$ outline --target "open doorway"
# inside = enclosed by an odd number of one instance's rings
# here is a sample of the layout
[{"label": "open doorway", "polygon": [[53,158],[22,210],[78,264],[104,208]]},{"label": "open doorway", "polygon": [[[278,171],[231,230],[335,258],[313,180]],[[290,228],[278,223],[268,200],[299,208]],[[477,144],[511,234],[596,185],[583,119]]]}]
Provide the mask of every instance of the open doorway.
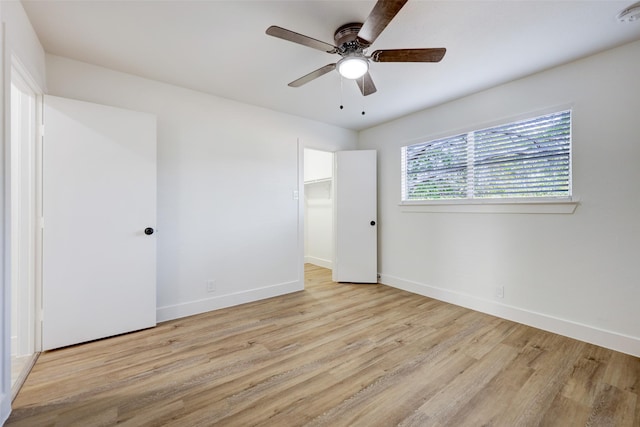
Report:
[{"label": "open doorway", "polygon": [[314,266],[332,269],[334,245],[334,233],[333,228],[334,218],[333,183],[334,153],[312,149],[304,148],[304,258],[305,266]]},{"label": "open doorway", "polygon": [[9,169],[10,187],[10,243],[11,319],[11,379],[12,393],[14,397],[34,363],[39,346],[37,323],[36,318],[38,314],[37,306],[39,278],[39,246],[40,238],[38,222],[40,209],[39,201],[40,186],[38,128],[41,97],[28,77],[14,61],[11,71],[10,116],[10,165]]}]

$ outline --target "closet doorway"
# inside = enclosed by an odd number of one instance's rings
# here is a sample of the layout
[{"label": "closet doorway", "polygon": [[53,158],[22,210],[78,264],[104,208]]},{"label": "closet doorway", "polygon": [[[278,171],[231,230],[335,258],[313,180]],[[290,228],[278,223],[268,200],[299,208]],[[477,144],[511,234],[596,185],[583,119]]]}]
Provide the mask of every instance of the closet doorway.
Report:
[{"label": "closet doorway", "polygon": [[311,264],[325,268],[332,269],[334,254],[334,203],[333,196],[334,190],[333,186],[334,182],[334,153],[305,148],[304,154],[304,264]]}]

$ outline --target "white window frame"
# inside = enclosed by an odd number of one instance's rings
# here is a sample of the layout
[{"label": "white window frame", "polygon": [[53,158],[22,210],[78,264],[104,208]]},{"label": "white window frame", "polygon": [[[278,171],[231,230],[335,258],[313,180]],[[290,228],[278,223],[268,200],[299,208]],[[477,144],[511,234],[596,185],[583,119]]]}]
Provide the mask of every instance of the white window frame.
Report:
[{"label": "white window frame", "polygon": [[[565,196],[543,197],[487,198],[460,198],[429,200],[402,200],[405,189],[405,174],[404,155],[401,156],[402,160],[400,183],[401,187],[399,207],[402,212],[437,212],[472,213],[557,213],[570,214],[574,212],[579,202],[579,198],[573,194],[573,144],[571,140],[570,144],[569,167],[569,195]],[[573,128],[573,115],[572,106],[565,105],[525,115],[513,117],[482,125],[473,126],[457,132],[449,132],[445,135],[414,140],[404,145],[401,149],[403,154],[405,147],[463,134],[471,135],[477,131],[565,111],[571,111],[571,128]]]}]

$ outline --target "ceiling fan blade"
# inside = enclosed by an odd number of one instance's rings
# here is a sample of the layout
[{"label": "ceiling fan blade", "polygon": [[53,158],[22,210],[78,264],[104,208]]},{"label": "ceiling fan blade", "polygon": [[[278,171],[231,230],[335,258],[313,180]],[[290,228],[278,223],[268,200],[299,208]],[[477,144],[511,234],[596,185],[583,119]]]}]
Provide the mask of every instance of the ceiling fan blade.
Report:
[{"label": "ceiling fan blade", "polygon": [[378,1],[358,32],[358,38],[361,44],[368,46],[371,45],[405,4],[409,0],[378,0]]},{"label": "ceiling fan blade", "polygon": [[329,64],[314,71],[300,78],[289,83],[288,86],[293,87],[299,87],[327,73],[335,69],[337,64],[333,63],[334,64]]},{"label": "ceiling fan blade", "polygon": [[367,72],[364,76],[355,80],[362,94],[365,96],[375,93],[377,89],[375,85],[369,72]]},{"label": "ceiling fan blade", "polygon": [[275,37],[279,38],[299,44],[316,49],[329,53],[334,53],[338,50],[336,47],[330,44],[280,27],[276,26],[271,26],[266,30],[266,34]]},{"label": "ceiling fan blade", "polygon": [[446,48],[426,48],[424,49],[402,49],[380,50],[374,51],[370,58],[373,62],[439,62],[444,56],[446,52]]}]

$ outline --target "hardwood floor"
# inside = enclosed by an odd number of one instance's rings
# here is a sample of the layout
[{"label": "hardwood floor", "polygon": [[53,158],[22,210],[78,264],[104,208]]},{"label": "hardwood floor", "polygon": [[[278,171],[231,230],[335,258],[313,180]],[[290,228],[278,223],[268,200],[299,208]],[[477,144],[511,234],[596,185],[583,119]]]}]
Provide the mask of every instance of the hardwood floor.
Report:
[{"label": "hardwood floor", "polygon": [[563,426],[640,426],[640,359],[382,285],[356,285],[332,283],[329,270],[307,265],[306,291],[159,324],[156,328],[71,347],[42,354],[17,397],[7,426],[251,426]]}]

